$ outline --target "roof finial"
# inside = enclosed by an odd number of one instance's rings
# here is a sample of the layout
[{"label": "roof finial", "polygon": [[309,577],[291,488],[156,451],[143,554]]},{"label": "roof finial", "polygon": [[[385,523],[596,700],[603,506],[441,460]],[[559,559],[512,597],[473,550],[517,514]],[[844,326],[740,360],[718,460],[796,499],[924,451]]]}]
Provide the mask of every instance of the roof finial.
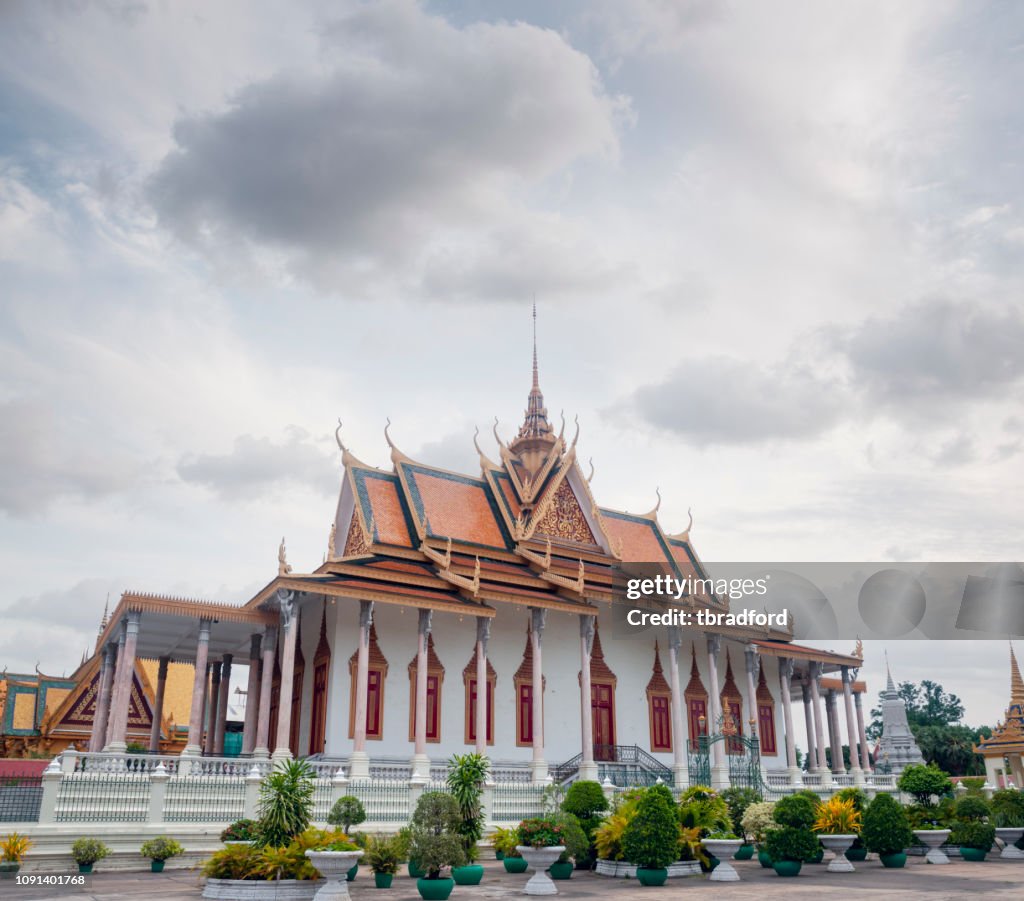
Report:
[{"label": "roof finial", "polygon": [[1024,705],[1024,681],[1021,676],[1017,660],[1013,649],[1012,642],[1010,642],[1011,678],[1011,704],[1016,705]]},{"label": "roof finial", "polygon": [[885,650],[884,655],[886,664],[887,678],[887,684],[886,689],[891,692],[895,692],[895,687],[891,673],[889,662],[887,654],[887,650]]},{"label": "roof finial", "polygon": [[532,309],[533,329],[533,361],[532,378],[533,376],[532,387],[535,389],[539,389],[538,361],[537,350],[537,311],[535,295]]}]

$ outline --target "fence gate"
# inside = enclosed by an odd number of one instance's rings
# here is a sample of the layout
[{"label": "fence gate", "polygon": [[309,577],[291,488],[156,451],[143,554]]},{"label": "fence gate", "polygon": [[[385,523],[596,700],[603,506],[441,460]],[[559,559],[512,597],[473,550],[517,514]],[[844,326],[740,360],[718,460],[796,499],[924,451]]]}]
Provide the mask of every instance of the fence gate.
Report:
[{"label": "fence gate", "polygon": [[728,756],[730,786],[736,787],[746,787],[754,789],[759,792],[763,792],[762,776],[760,762],[760,747],[759,738],[752,736],[731,736],[729,740],[728,748],[730,752]]}]

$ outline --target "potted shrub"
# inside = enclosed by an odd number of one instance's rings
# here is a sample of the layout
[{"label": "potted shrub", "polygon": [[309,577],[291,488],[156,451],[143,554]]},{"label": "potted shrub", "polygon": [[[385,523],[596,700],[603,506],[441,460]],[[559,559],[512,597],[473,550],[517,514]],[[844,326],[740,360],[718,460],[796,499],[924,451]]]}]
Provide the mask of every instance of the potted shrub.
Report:
[{"label": "potted shrub", "polygon": [[573,815],[563,812],[558,812],[550,815],[551,819],[562,828],[563,843],[566,850],[559,856],[558,860],[549,867],[548,872],[552,879],[557,880],[570,879],[577,864],[581,861],[586,862],[590,854],[590,842],[580,823],[579,819]]},{"label": "potted shrub", "polygon": [[242,818],[232,823],[221,832],[220,839],[224,844],[253,844],[258,836],[258,826],[255,820]]},{"label": "potted shrub", "polygon": [[750,805],[763,801],[761,795],[754,789],[747,787],[732,787],[722,792],[722,797],[726,802],[733,827],[737,832],[742,832],[741,836],[743,843],[733,856],[738,860],[747,860],[752,858],[755,850],[749,835],[743,832],[742,822],[746,811]]},{"label": "potted shrub", "polygon": [[[845,800],[851,800],[855,809],[862,819],[868,800],[866,793],[861,789],[856,787],[843,788],[833,796]],[[859,832],[850,847],[845,851],[846,859],[852,862],[863,862],[868,854]]]},{"label": "potted shrub", "polygon": [[88,874],[93,872],[93,864],[109,856],[111,849],[102,842],[96,839],[82,837],[75,840],[71,848],[71,855],[77,864],[80,873]]},{"label": "potted shrub", "polygon": [[[348,795],[340,798],[335,802],[328,814],[327,819],[328,824],[341,828],[342,832],[347,836],[351,835],[351,828],[362,823],[366,820],[366,811],[360,800],[354,796]],[[358,870],[358,857],[353,864],[347,875],[347,881],[353,881],[356,877]]]},{"label": "potted shrub", "polygon": [[481,882],[484,871],[482,866],[476,863],[479,853],[477,844],[483,835],[484,821],[481,800],[485,781],[489,773],[489,762],[485,756],[474,753],[453,756],[448,763],[447,786],[458,804],[460,817],[459,831],[464,843],[467,861],[465,865],[452,868],[452,875],[457,885],[475,885]]},{"label": "potted shrub", "polygon": [[995,827],[978,819],[966,819],[957,823],[951,831],[949,838],[951,844],[959,845],[961,856],[965,861],[984,862],[987,853],[991,848],[995,839]]},{"label": "potted shrub", "polygon": [[854,872],[853,865],[844,854],[857,837],[861,824],[861,815],[855,808],[853,799],[845,799],[834,797],[819,805],[813,827],[821,844],[835,855],[826,869],[830,872]]},{"label": "potted shrub", "polygon": [[587,855],[574,856],[577,868],[591,868],[596,860],[595,833],[610,805],[600,784],[591,780],[578,780],[570,785],[561,806],[564,812],[577,818],[588,840],[589,846]]},{"label": "potted shrub", "polygon": [[412,819],[410,854],[425,875],[417,879],[417,888],[424,901],[443,901],[449,897],[454,886],[454,878],[442,876],[444,869],[463,865],[466,859],[464,843],[458,830],[461,822],[458,804],[451,795],[439,792],[426,792],[420,797]]},{"label": "potted shrub", "polygon": [[317,893],[324,892],[323,897],[338,901],[349,897],[347,883],[351,878],[349,874],[358,864],[359,859],[365,853],[355,843],[342,839],[335,839],[316,848],[304,850],[304,855],[320,875],[327,881],[327,885],[320,889]]},{"label": "potted shrub", "polygon": [[367,842],[365,853],[365,859],[374,875],[375,888],[382,889],[390,888],[394,875],[397,871],[400,861],[400,852],[399,841],[395,838],[381,837],[371,837]]},{"label": "potted shrub", "polygon": [[637,866],[636,875],[642,886],[663,886],[668,876],[667,867],[675,861],[679,828],[671,794],[668,790],[660,791],[657,788],[647,791],[639,801],[636,813],[625,830],[622,841],[624,857]]},{"label": "potted shrub", "polygon": [[993,793],[991,801],[991,821],[996,829],[996,835],[1004,844],[1000,857],[1004,859],[1022,859],[1024,855],[1017,845],[1024,834],[1024,792],[1014,789],[1002,789]]},{"label": "potted shrub", "polygon": [[565,850],[562,826],[549,817],[539,817],[525,820],[520,823],[518,830],[519,844],[516,849],[534,872],[524,889],[525,894],[557,894],[557,889],[546,872],[549,866],[556,861]]},{"label": "potted shrub", "polygon": [[260,784],[258,843],[262,846],[285,847],[297,836],[309,828],[311,818],[315,773],[310,765],[300,760],[288,760],[274,769]]},{"label": "potted shrub", "polygon": [[526,871],[527,863],[517,849],[519,842],[517,828],[497,828],[493,834],[492,843],[497,853],[501,853],[505,871],[511,873],[521,873]]},{"label": "potted shrub", "polygon": [[158,873],[163,871],[165,862],[169,858],[183,854],[185,849],[176,841],[166,836],[158,836],[143,843],[140,850],[141,854],[151,860],[151,872]]},{"label": "potted shrub", "polygon": [[774,802],[757,802],[748,806],[741,821],[741,827],[746,835],[754,841],[758,849],[758,859],[761,866],[765,868],[771,868],[771,860],[765,845],[767,831],[776,825],[773,816]]},{"label": "potted shrub", "polygon": [[917,803],[922,806],[934,806],[934,799],[943,797],[952,791],[952,783],[947,773],[933,764],[909,765],[900,775],[897,786],[900,791],[912,795]]},{"label": "potted shrub", "polygon": [[878,854],[883,866],[891,868],[901,868],[905,866],[906,860],[905,850],[910,844],[913,838],[906,812],[896,799],[882,792],[868,806],[863,816],[862,836],[867,849]]},{"label": "potted shrub", "polygon": [[734,833],[725,831],[718,831],[711,833],[702,839],[702,843],[709,853],[719,864],[712,869],[710,876],[710,881],[738,881],[740,877],[730,862],[743,843],[743,839]]},{"label": "potted shrub", "polygon": [[[731,832],[733,827],[727,803],[719,793],[706,786],[692,786],[681,795],[677,811],[680,827],[685,836],[695,835],[699,840],[714,832]],[[702,853],[698,855],[702,870],[713,871],[718,864],[718,858],[713,855],[707,855],[707,861]],[[704,847],[699,846],[703,853]]]},{"label": "potted shrub", "polygon": [[12,878],[19,872],[21,864],[32,843],[29,837],[13,832],[0,841],[0,879],[7,878]]},{"label": "potted shrub", "polygon": [[820,850],[818,840],[811,828],[815,819],[815,807],[809,798],[798,793],[781,799],[775,805],[772,816],[777,826],[766,833],[766,846],[777,875],[789,877],[798,875],[803,863],[816,859]]}]

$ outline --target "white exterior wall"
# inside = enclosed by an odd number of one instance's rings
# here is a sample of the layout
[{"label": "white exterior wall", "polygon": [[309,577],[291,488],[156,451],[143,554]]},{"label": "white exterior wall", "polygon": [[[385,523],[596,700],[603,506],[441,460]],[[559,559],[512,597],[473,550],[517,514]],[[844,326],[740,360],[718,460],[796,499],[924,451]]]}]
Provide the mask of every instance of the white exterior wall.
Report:
[{"label": "white exterior wall", "polygon": [[[543,638],[543,665],[545,680],[545,758],[549,765],[560,764],[581,752],[579,615],[548,611]],[[414,749],[409,733],[410,683],[407,666],[416,654],[417,610],[378,602],[373,611],[379,646],[389,665],[385,685],[382,740],[367,740],[369,757],[411,758]],[[615,708],[616,744],[637,745],[670,767],[673,763],[672,752],[650,752],[650,732],[646,688],[653,671],[654,639],[613,639],[608,628],[600,638],[606,663],[616,675]],[[427,742],[427,754],[436,761],[473,750],[474,744],[464,742],[465,698],[462,671],[475,652],[476,617],[435,612],[431,623],[435,650],[445,670],[441,707],[441,742]],[[514,675],[522,661],[527,639],[528,608],[501,604],[492,622],[487,656],[497,675],[495,690],[495,742],[487,751],[494,761],[530,761],[533,749],[516,745]],[[349,733],[350,683],[348,661],[357,648],[359,602],[341,600],[328,606],[328,635],[332,645],[326,757],[347,759],[352,749]],[[320,602],[317,598],[304,612],[302,642],[306,663],[300,752],[307,750],[312,693],[312,661],[318,639]],[[785,769],[784,724],[776,658],[763,656],[766,679],[775,702],[777,755],[762,758],[765,769]],[[744,733],[749,735],[750,712],[742,642],[723,642],[719,663],[719,694],[725,679],[725,647],[729,647],[735,683],[744,701]],[[705,688],[711,693],[705,637],[684,638],[679,660],[681,691],[689,679],[692,646],[696,645],[698,666]],[[669,680],[667,634],[658,640],[663,671]],[[684,706],[684,727],[689,720]]]}]

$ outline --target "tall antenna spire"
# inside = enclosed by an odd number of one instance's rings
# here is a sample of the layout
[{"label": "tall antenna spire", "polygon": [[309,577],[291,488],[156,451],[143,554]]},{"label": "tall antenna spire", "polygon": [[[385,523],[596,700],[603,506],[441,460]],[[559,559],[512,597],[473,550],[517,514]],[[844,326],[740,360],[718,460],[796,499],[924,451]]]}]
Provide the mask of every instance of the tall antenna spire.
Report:
[{"label": "tall antenna spire", "polygon": [[535,389],[539,389],[538,361],[537,348],[537,310],[535,296],[532,310],[533,328],[533,368],[532,373],[533,377],[532,386]]}]

